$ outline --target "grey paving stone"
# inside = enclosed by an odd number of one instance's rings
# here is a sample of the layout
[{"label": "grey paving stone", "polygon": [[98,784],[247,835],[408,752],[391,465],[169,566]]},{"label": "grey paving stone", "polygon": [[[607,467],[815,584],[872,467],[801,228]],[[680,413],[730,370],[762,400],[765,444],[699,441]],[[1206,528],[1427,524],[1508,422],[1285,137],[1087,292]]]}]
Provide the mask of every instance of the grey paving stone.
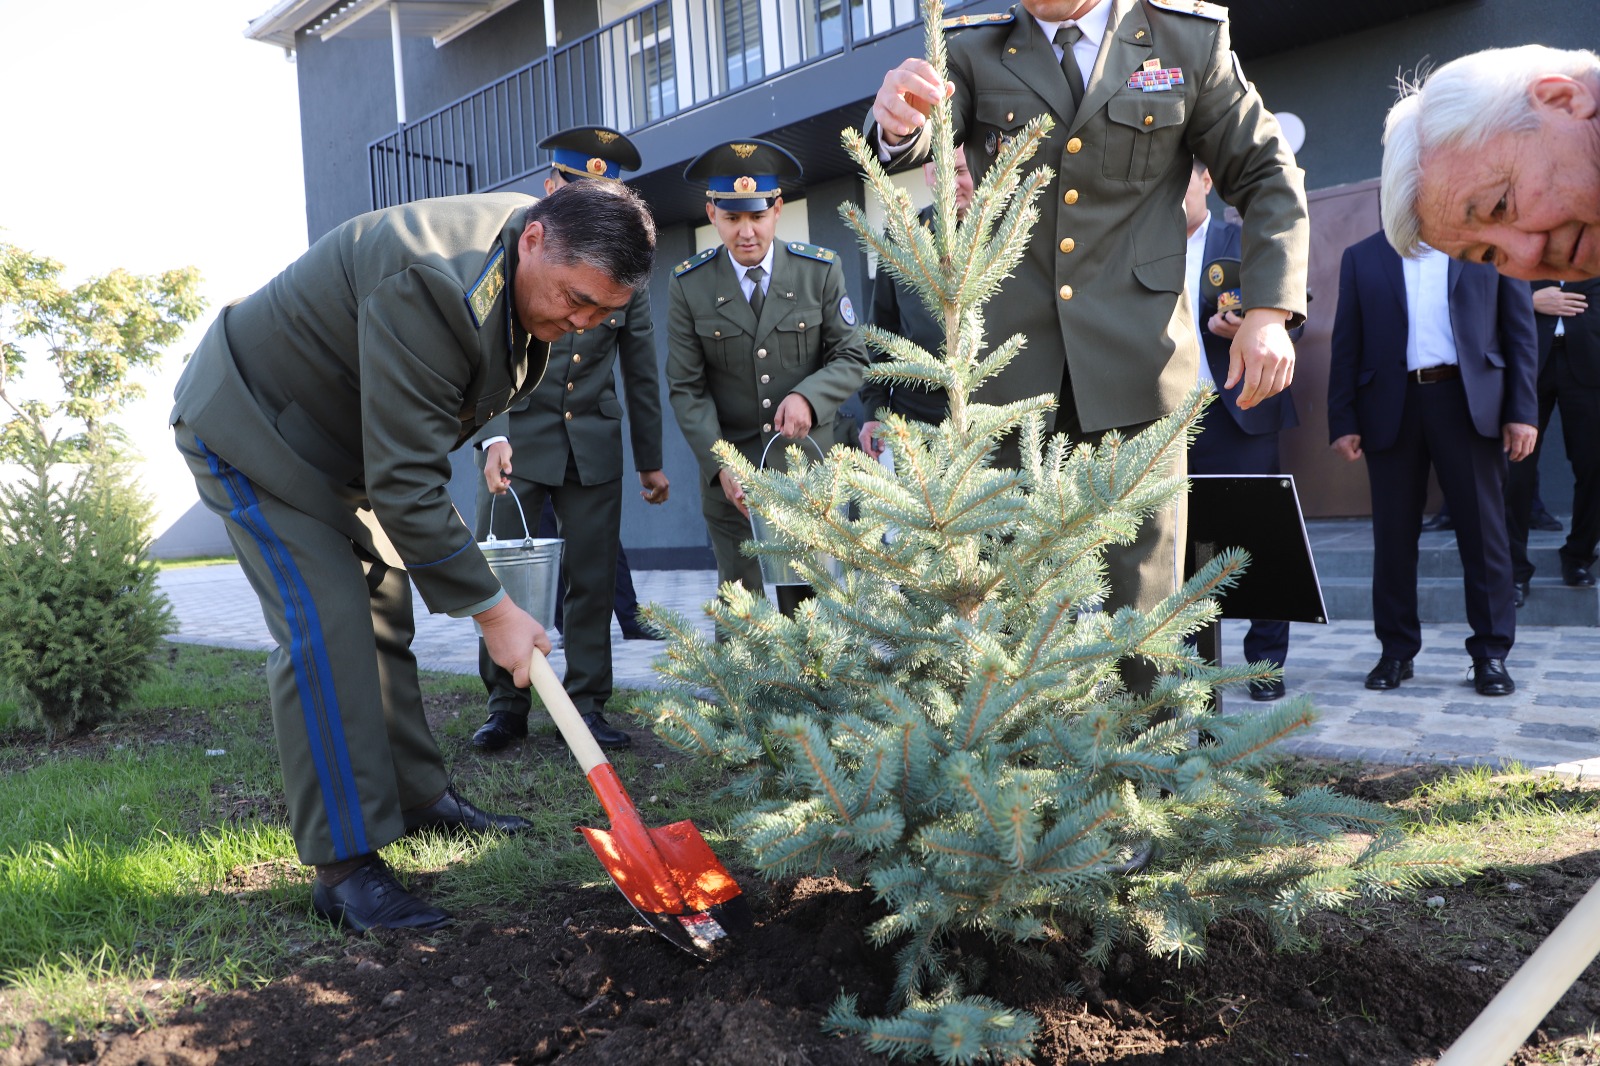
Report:
[{"label": "grey paving stone", "polygon": [[1575,693],[1553,692],[1545,692],[1535,695],[1535,702],[1542,706],[1582,709],[1600,709],[1600,696],[1580,695]]},{"label": "grey paving stone", "polygon": [[1363,710],[1349,715],[1348,719],[1351,724],[1403,729],[1415,728],[1420,720],[1421,715],[1399,711],[1375,710]]},{"label": "grey paving stone", "polygon": [[1416,751],[1425,753],[1432,752],[1447,753],[1447,758],[1452,760],[1467,757],[1489,756],[1495,753],[1496,746],[1494,738],[1476,737],[1454,734],[1437,734],[1429,733],[1419,737],[1416,744]]},{"label": "grey paving stone", "polygon": [[1578,743],[1593,744],[1600,741],[1600,729],[1579,725],[1565,725],[1550,723],[1527,722],[1520,725],[1517,731],[1519,736],[1551,740],[1569,741]]},{"label": "grey paving stone", "polygon": [[1440,713],[1446,715],[1470,716],[1483,718],[1508,719],[1512,717],[1514,706],[1508,703],[1451,702],[1440,708]]}]

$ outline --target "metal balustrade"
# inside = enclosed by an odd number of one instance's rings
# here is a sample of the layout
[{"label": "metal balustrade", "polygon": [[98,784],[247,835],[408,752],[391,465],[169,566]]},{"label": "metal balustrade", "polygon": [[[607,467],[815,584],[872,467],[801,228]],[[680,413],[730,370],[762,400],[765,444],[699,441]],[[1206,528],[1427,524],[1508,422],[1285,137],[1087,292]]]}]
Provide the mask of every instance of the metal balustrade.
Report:
[{"label": "metal balustrade", "polygon": [[[630,134],[671,117],[761,85],[791,71],[844,54],[890,32],[921,21],[919,0],[660,0],[557,49],[368,145],[372,206],[380,208],[427,197],[493,190],[526,177],[548,166],[548,153],[535,147],[550,132],[584,124],[606,125]],[[968,4],[950,2],[947,12]]]}]

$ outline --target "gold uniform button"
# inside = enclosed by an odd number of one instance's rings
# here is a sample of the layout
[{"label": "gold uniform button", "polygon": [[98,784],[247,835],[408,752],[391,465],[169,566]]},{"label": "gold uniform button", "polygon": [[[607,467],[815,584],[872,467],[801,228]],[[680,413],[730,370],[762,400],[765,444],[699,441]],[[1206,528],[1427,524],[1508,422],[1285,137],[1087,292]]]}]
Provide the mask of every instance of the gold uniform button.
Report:
[{"label": "gold uniform button", "polygon": [[757,350],[757,358],[766,358],[768,354],[768,349],[762,348]]},{"label": "gold uniform button", "polygon": [[801,321],[797,323],[797,328],[801,330],[805,330],[806,326],[805,322]]},{"label": "gold uniform button", "polygon": [[762,428],[763,432],[769,433],[773,430],[772,424],[768,423],[764,423]]},{"label": "gold uniform button", "polygon": [[572,419],[572,413],[569,411],[564,413],[564,418],[569,421]]},{"label": "gold uniform button", "polygon": [[1061,253],[1071,253],[1075,248],[1075,240],[1069,237],[1062,240],[1059,245]]},{"label": "gold uniform button", "polygon": [[1075,189],[1069,189],[1064,195],[1064,203],[1068,205],[1073,205],[1077,203],[1079,199],[1079,192]]},{"label": "gold uniform button", "polygon": [[574,354],[572,361],[575,363],[581,363],[581,354]]},{"label": "gold uniform button", "polygon": [[1072,286],[1065,285],[1060,288],[1059,292],[1061,300],[1070,300],[1073,296]]},{"label": "gold uniform button", "polygon": [[1154,121],[1153,115],[1146,115],[1143,120],[1143,124],[1147,127],[1152,125]]},{"label": "gold uniform button", "polygon": [[1066,143],[1066,151],[1070,154],[1076,154],[1082,149],[1082,143],[1081,138],[1073,137]]},{"label": "gold uniform button", "polygon": [[1014,112],[1008,112],[1006,118],[1007,121],[1010,122],[1014,120]]},{"label": "gold uniform button", "polygon": [[762,374],[759,380],[761,384],[766,384],[770,383],[770,375]]},{"label": "gold uniform button", "polygon": [[580,328],[575,331],[577,334],[581,334],[585,332],[584,328]]},{"label": "gold uniform button", "polygon": [[569,382],[566,387],[569,392],[573,391],[575,387],[575,383]]},{"label": "gold uniform button", "polygon": [[763,398],[760,405],[764,408],[771,408],[771,398]]},{"label": "gold uniform button", "polygon": [[713,337],[720,338],[721,334],[720,330],[716,330],[718,331],[714,331]]}]

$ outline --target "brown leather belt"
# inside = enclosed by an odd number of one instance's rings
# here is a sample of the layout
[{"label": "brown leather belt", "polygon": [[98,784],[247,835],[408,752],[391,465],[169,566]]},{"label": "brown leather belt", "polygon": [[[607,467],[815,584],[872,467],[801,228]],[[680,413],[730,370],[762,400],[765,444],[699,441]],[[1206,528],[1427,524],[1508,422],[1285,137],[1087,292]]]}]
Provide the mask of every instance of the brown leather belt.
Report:
[{"label": "brown leather belt", "polygon": [[1423,384],[1428,384],[1457,379],[1460,375],[1460,369],[1458,364],[1443,364],[1412,371],[1407,371],[1407,381]]}]

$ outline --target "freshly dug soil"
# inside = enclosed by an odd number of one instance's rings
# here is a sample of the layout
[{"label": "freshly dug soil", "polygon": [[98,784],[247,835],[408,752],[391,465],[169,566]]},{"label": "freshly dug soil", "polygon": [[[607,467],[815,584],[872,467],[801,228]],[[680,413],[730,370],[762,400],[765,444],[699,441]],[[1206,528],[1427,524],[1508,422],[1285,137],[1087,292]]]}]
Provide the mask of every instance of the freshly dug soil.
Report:
[{"label": "freshly dug soil", "polygon": [[[855,1041],[824,1034],[821,1021],[842,990],[855,993],[865,1013],[882,1013],[893,977],[891,953],[870,947],[861,932],[881,912],[869,893],[832,878],[804,878],[773,885],[730,863],[753,904],[758,928],[705,963],[648,931],[610,885],[535,899],[511,919],[460,914],[458,923],[437,937],[385,933],[342,940],[342,957],[312,964],[258,989],[193,996],[154,1026],[66,1042],[41,1021],[29,1024],[16,1046],[0,1051],[0,1066],[97,1062],[106,1066],[210,1066],[214,1064],[650,1064],[656,1066],[837,1066],[889,1062]],[[1496,871],[1442,893],[1443,908],[1415,898],[1313,919],[1309,951],[1275,954],[1261,929],[1234,921],[1215,928],[1205,957],[1181,965],[1127,950],[1103,971],[1083,965],[1075,944],[1057,941],[1026,957],[979,940],[962,947],[992,975],[983,991],[1041,1018],[1034,1063],[1408,1066],[1434,1061],[1600,874],[1594,830],[1540,843],[1519,883]],[[1600,1022],[1600,973],[1591,969],[1558,1006],[1515,1062],[1599,1063],[1589,1031]],[[1329,768],[1328,782],[1347,792],[1379,800],[1400,798],[1439,768]],[[536,736],[505,758],[531,758],[560,741]]]}]

